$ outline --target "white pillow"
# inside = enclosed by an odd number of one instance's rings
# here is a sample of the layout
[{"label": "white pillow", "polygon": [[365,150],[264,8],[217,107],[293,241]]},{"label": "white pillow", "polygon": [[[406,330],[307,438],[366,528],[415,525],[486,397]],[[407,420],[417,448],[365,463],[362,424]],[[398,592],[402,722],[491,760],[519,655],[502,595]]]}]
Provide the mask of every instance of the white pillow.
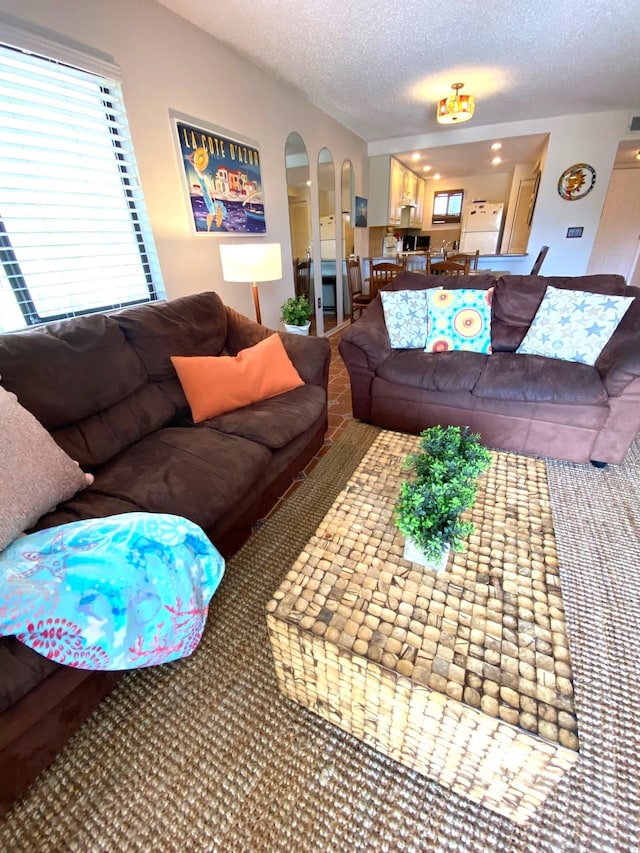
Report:
[{"label": "white pillow", "polygon": [[525,337],[516,352],[542,356],[593,365],[613,334],[632,301],[634,297],[616,296],[547,287],[543,299]]},{"label": "white pillow", "polygon": [[34,416],[18,403],[16,396],[0,387],[0,551],[4,549],[26,529],[33,525],[42,515],[73,495],[92,481],[92,476],[84,473],[80,468],[55,442]]},{"label": "white pillow", "polygon": [[389,336],[390,344],[393,349],[424,349],[428,331],[427,290],[409,290],[389,291],[381,290],[380,294],[382,301],[386,327]]}]

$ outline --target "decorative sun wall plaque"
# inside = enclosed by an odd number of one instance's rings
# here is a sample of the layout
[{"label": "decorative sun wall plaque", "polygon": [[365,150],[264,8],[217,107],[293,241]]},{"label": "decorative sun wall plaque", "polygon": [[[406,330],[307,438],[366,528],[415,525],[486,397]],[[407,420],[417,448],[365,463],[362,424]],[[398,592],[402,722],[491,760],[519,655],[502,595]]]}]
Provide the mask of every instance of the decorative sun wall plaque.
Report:
[{"label": "decorative sun wall plaque", "polygon": [[596,179],[596,173],[593,167],[585,163],[578,163],[569,167],[563,172],[558,181],[558,192],[564,200],[577,200],[584,197],[592,190],[595,185]]}]

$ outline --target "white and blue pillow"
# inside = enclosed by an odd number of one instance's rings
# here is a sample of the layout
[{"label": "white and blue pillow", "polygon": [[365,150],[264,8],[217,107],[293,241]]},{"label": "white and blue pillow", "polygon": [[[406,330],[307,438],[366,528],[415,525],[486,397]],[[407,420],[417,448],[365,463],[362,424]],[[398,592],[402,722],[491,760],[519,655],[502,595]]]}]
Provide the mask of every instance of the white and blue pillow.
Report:
[{"label": "white and blue pillow", "polygon": [[391,347],[395,349],[423,349],[427,338],[428,324],[427,290],[409,290],[389,291],[381,290],[380,294],[382,301],[385,320]]},{"label": "white and blue pillow", "polygon": [[593,365],[613,334],[634,298],[560,289],[548,286],[542,301],[525,337],[516,352]]}]

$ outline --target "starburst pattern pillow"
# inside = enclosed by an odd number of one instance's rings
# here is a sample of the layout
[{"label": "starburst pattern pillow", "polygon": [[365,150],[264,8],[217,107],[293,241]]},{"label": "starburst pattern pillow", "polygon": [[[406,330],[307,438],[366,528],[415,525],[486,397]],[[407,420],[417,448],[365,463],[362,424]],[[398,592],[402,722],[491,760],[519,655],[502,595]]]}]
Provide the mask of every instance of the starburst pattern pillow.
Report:
[{"label": "starburst pattern pillow", "polygon": [[633,297],[607,295],[561,289],[548,286],[542,301],[525,337],[516,352],[593,365],[613,334],[632,301]]},{"label": "starburst pattern pillow", "polygon": [[469,351],[487,354],[491,353],[491,303],[493,288],[486,290],[461,288],[454,290],[427,291],[427,296],[429,319],[429,330],[425,348],[425,352]]}]

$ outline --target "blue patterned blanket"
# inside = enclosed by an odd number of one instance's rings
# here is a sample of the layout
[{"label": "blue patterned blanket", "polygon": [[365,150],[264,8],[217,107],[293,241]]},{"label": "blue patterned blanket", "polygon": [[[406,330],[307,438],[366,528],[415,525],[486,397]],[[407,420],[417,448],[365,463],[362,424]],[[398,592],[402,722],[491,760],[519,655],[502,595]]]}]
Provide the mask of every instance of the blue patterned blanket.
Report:
[{"label": "blue patterned blanket", "polygon": [[116,670],[150,666],[187,656],[198,646],[206,621],[208,605],[224,574],[224,559],[197,525],[183,518],[166,514],[130,513],[71,523],[21,537],[0,553],[0,635],[16,635],[20,641],[46,657],[66,665],[90,670]]}]

